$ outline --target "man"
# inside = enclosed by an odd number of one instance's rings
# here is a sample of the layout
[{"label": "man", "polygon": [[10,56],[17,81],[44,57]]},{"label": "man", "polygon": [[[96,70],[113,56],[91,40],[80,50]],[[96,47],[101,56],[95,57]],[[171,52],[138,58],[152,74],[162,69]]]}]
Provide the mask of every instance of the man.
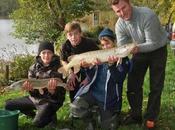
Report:
[{"label": "man", "polygon": [[129,0],[108,0],[112,8],[116,14],[119,18],[116,24],[115,28],[118,44],[119,46],[132,41],[137,43],[137,47],[132,50],[133,55],[132,59],[133,61],[133,67],[132,71],[128,74],[127,92],[127,96],[131,109],[131,113],[125,120],[125,124],[134,123],[142,123],[142,111],[143,91],[142,84],[143,86],[144,77],[148,68],[150,72],[150,90],[146,112],[144,117],[145,119],[145,126],[148,128],[155,128],[155,122],[158,117],[160,110],[161,95],[164,84],[165,74],[166,61],[167,57],[167,50],[166,46],[167,36],[166,32],[162,28],[159,20],[155,13],[151,9],[144,7],[138,7],[132,6]]},{"label": "man", "polygon": [[[84,37],[82,37],[82,33],[80,25],[78,22],[72,21],[74,22],[71,22],[67,23],[64,30],[66,34],[67,39],[65,43],[63,44],[61,49],[60,52],[60,57],[62,61],[63,66],[67,64],[68,62],[68,57],[73,55],[83,53],[89,51],[97,50],[98,48],[97,43],[91,39]],[[72,69],[68,78],[68,84],[70,91],[70,95],[71,103],[74,99],[74,97],[79,88],[79,84],[80,82],[76,79],[82,78],[79,80],[82,80],[84,76],[83,75],[83,74],[79,72],[78,74],[74,74],[74,70]]]}]

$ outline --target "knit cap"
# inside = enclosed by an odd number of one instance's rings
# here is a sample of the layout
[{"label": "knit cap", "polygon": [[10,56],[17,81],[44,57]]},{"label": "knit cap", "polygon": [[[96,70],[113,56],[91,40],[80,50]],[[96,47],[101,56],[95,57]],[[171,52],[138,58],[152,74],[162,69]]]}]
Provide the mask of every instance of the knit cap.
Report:
[{"label": "knit cap", "polygon": [[106,36],[110,38],[112,38],[110,39],[114,41],[115,40],[115,36],[114,32],[110,29],[109,28],[105,28],[100,32],[99,37],[100,40],[101,38]]},{"label": "knit cap", "polygon": [[38,50],[38,56],[41,52],[41,51],[45,50],[49,50],[53,52],[54,54],[54,48],[53,43],[52,43],[48,41],[44,41],[40,42]]}]

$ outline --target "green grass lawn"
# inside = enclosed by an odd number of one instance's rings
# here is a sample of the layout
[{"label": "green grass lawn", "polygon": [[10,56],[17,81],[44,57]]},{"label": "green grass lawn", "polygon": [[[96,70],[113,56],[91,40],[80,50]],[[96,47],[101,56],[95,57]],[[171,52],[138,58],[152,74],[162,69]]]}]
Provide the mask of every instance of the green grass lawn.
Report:
[{"label": "green grass lawn", "polygon": [[[173,51],[169,49],[167,64],[166,73],[166,77],[164,90],[162,96],[162,103],[160,115],[159,120],[157,126],[157,130],[175,130],[175,123],[174,125],[175,119],[175,57],[172,52]],[[66,99],[66,100],[63,107],[57,112],[58,118],[58,129],[61,128],[71,128],[71,121],[72,121],[69,117],[69,99],[67,94]],[[20,114],[19,119],[19,129],[22,130],[39,130],[31,125],[31,119],[26,118],[24,115]],[[0,108],[3,108],[5,101],[6,100],[10,98],[15,98],[24,94],[20,92],[11,92],[3,95],[0,95]],[[144,92],[143,111],[145,110],[147,102],[147,98],[149,91],[149,78],[147,73],[144,84]],[[126,97],[126,85],[124,86],[123,97],[123,104],[122,113],[126,113],[128,110],[128,103]],[[137,125],[131,125],[129,126],[120,126],[119,130],[142,130],[142,127],[141,127]],[[84,125],[79,121],[77,120],[73,123],[78,126],[76,126],[76,130],[82,130],[84,129]],[[49,127],[45,127],[47,128],[41,129],[44,130],[53,130]]]}]

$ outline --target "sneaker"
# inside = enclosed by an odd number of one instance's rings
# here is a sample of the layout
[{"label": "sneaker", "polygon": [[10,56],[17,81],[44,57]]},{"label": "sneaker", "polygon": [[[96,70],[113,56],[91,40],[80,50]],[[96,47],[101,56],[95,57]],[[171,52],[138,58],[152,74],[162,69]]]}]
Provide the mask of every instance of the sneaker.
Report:
[{"label": "sneaker", "polygon": [[130,115],[127,115],[124,119],[122,124],[124,125],[137,124],[141,125],[142,123],[142,117],[140,116],[133,116],[132,114],[128,114]]},{"label": "sneaker", "polygon": [[155,126],[155,122],[152,120],[147,120],[145,123],[145,129],[148,130],[154,130]]}]

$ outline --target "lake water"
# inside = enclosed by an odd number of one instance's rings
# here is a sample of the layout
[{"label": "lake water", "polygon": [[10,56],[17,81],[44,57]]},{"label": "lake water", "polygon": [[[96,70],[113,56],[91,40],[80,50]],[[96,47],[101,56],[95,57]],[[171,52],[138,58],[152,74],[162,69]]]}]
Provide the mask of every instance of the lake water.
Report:
[{"label": "lake water", "polygon": [[39,45],[33,44],[31,45],[25,44],[25,41],[21,39],[16,39],[12,36],[10,34],[14,29],[12,27],[13,22],[12,20],[4,19],[0,19],[0,59],[10,60],[13,59],[14,56],[18,54],[30,54],[35,55],[37,52],[37,46]]}]

